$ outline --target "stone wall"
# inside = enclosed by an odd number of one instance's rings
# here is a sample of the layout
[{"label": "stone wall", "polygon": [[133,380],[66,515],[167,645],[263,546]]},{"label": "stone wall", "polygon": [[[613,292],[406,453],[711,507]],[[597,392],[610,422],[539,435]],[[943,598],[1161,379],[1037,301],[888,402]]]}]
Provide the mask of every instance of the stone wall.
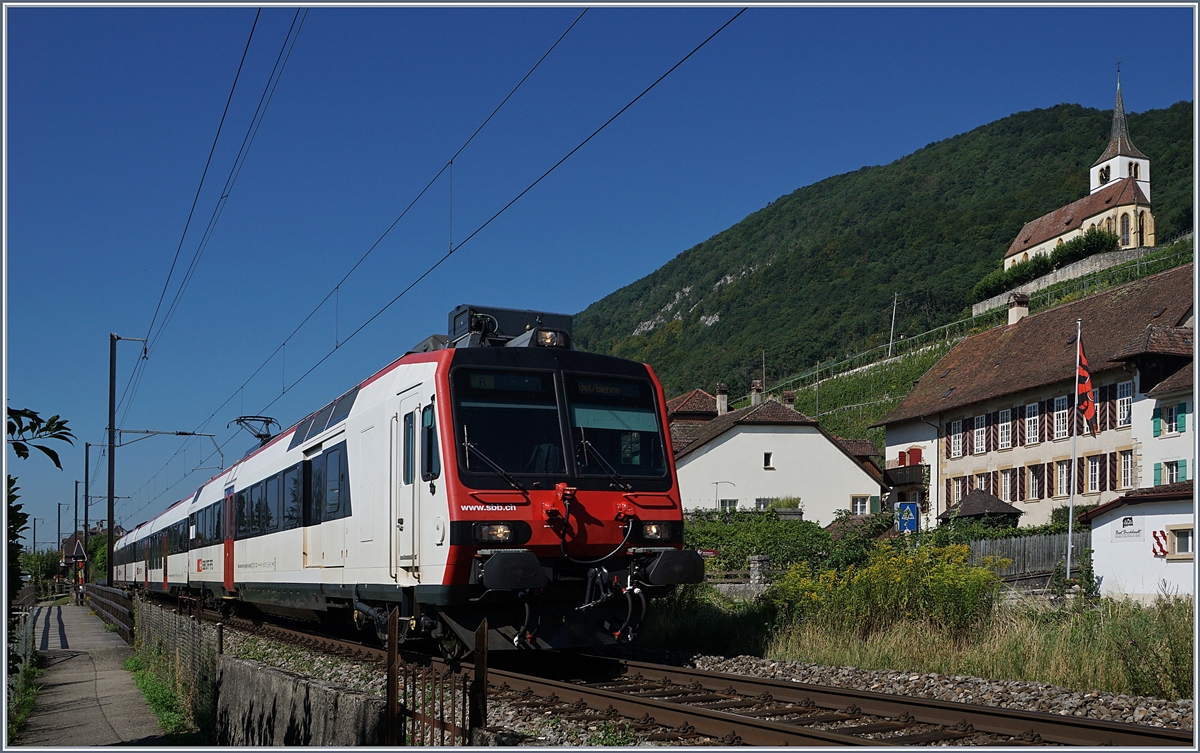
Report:
[{"label": "stone wall", "polygon": [[263,665],[257,662],[221,655],[218,662],[216,744],[222,746],[315,746],[326,747],[379,746],[385,742],[386,706],[384,699]]},{"label": "stone wall", "polygon": [[1158,250],[1158,248],[1136,248],[1094,255],[1060,268],[1029,282],[975,304],[972,308],[972,316],[978,316],[994,308],[1007,306],[1009,297],[1015,292],[1027,294],[1043,289],[1052,285],[1106,269],[1137,259],[1142,256]]}]

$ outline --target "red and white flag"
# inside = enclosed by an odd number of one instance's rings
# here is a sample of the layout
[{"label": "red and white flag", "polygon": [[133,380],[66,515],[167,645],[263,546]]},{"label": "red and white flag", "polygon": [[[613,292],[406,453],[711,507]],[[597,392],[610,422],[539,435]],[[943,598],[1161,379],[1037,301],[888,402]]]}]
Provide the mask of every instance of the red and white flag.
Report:
[{"label": "red and white flag", "polygon": [[1077,395],[1076,404],[1084,419],[1094,435],[1098,434],[1098,427],[1096,415],[1096,406],[1093,397],[1093,388],[1087,361],[1084,351],[1081,337],[1077,338],[1078,360],[1077,383]]}]

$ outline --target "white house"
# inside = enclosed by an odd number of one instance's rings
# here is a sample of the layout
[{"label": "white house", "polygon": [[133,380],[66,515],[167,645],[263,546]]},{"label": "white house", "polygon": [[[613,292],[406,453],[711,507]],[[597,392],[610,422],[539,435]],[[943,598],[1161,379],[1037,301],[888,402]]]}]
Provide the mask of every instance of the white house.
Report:
[{"label": "white house", "polygon": [[1192,400],[1194,331],[1191,327],[1171,327],[1150,325],[1132,339],[1118,359],[1136,365],[1135,386],[1132,403],[1132,420],[1137,450],[1143,472],[1139,486],[1156,486],[1192,480],[1195,472],[1194,445],[1195,404]]},{"label": "white house", "polygon": [[804,518],[824,525],[832,522],[837,509],[861,513],[879,511],[880,483],[849,450],[790,404],[767,400],[742,409],[723,413],[701,423],[687,426],[686,439],[673,426],[672,436],[683,507],[687,509],[762,509],[780,497],[800,497]]},{"label": "white house", "polygon": [[1127,597],[1144,602],[1152,601],[1159,593],[1194,595],[1195,563],[1193,481],[1138,489],[1081,515],[1080,519],[1091,523],[1091,545],[1096,575],[1102,579],[1100,585],[1102,595]]}]

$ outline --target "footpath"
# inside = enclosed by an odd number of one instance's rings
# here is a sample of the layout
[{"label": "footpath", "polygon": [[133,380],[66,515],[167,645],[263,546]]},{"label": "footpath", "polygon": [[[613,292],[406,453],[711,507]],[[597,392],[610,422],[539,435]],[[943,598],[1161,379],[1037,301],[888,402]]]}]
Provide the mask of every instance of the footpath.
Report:
[{"label": "footpath", "polygon": [[134,653],[115,632],[106,632],[103,621],[86,606],[42,606],[35,607],[30,617],[34,626],[34,638],[44,671],[37,681],[40,686],[33,709],[16,742],[20,746],[86,747],[97,746],[161,746],[167,743],[154,714],[123,663]]}]

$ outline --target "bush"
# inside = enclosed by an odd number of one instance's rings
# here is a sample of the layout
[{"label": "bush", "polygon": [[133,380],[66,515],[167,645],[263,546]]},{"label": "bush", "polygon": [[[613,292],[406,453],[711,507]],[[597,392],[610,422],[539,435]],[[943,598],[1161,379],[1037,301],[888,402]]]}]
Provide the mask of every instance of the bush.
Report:
[{"label": "bush", "polygon": [[862,638],[902,620],[926,620],[939,627],[958,632],[990,615],[999,590],[999,579],[989,568],[968,566],[969,548],[962,545],[943,547],[923,546],[901,552],[881,543],[874,548],[865,567],[848,567],[844,572],[829,570],[813,575],[801,567],[794,567],[770,588],[765,597],[800,620],[815,619],[830,624],[851,625]]},{"label": "bush", "polygon": [[765,555],[769,557],[769,568],[782,569],[801,562],[823,562],[830,548],[830,535],[813,521],[780,520],[773,513],[744,510],[726,511],[696,510],[685,525],[685,546],[718,550],[718,556],[707,561],[709,568],[717,570],[739,570],[748,568],[750,555]]},{"label": "bush", "polygon": [[973,289],[972,293],[976,301],[984,300],[1031,281],[1054,270],[1096,254],[1119,250],[1119,237],[1113,232],[1093,227],[1082,235],[1060,245],[1049,255],[1036,255],[1007,269],[1001,268],[993,271],[980,280]]}]

